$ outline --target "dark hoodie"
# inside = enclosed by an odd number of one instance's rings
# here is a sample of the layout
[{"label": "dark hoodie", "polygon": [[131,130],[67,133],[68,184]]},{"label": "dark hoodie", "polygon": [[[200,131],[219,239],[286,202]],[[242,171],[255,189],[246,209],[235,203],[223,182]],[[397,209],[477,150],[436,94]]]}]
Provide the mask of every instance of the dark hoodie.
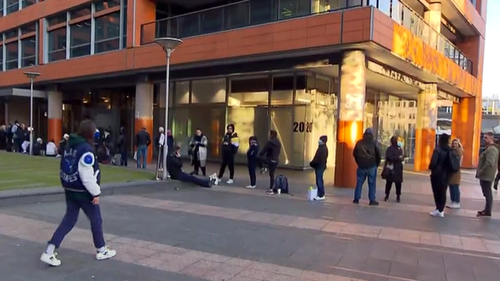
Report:
[{"label": "dark hoodie", "polygon": [[249,148],[247,152],[247,163],[252,164],[256,163],[259,152],[259,147],[258,142],[256,137],[251,137],[250,140],[250,144]]},{"label": "dark hoodie", "polygon": [[437,180],[442,180],[443,184],[448,182],[448,180],[452,173],[451,170],[451,164],[449,155],[451,151],[451,147],[447,144],[440,144],[434,149],[428,169],[431,171],[430,177]]},{"label": "dark hoodie", "polygon": [[274,137],[269,139],[259,154],[260,157],[264,157],[272,162],[278,162],[281,149],[281,144],[278,138]]},{"label": "dark hoodie", "polygon": [[239,145],[239,139],[237,133],[235,132],[235,128],[233,124],[229,124],[226,128],[232,127],[232,133],[226,133],[223,138],[222,143],[222,150],[221,148],[223,158],[232,158],[237,153]]},{"label": "dark hoodie", "polygon": [[368,169],[380,166],[381,160],[381,154],[379,149],[375,142],[374,137],[370,129],[367,129],[363,135],[363,139],[359,140],[356,144],[353,151],[353,156],[357,164],[360,169]]},{"label": "dark hoodie", "polygon": [[326,145],[328,139],[327,136],[321,136],[320,139],[321,142],[318,147],[314,157],[312,161],[310,162],[310,166],[315,169],[325,169],[326,167],[329,151],[328,153],[328,149]]}]

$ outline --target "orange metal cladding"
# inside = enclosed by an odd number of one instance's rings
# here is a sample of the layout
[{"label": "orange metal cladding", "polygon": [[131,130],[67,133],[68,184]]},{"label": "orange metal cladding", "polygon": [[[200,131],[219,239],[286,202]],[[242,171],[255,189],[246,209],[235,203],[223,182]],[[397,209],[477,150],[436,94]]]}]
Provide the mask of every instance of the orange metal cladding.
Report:
[{"label": "orange metal cladding", "polygon": [[362,138],[363,132],[363,121],[349,121],[339,120],[337,130],[336,160],[335,174],[334,181],[334,186],[341,187],[347,187],[354,188],[356,185],[357,177],[356,175],[357,165],[353,157],[353,150],[356,142]]},{"label": "orange metal cladding", "polygon": [[462,98],[460,104],[454,104],[453,108],[452,125],[452,132],[453,138],[459,138],[464,148],[462,167],[465,168],[475,168],[478,163],[480,144],[480,140],[482,109],[482,103],[480,99],[476,98]]},{"label": "orange metal cladding", "polygon": [[[145,118],[136,118],[135,121],[135,133],[137,134],[142,128],[146,128],[147,132],[151,135],[152,135],[154,129],[153,126],[153,119]],[[148,165],[152,163],[154,146],[154,142],[152,142],[152,143],[148,148],[147,161]]]},{"label": "orange metal cladding", "polygon": [[415,149],[414,170],[417,171],[424,171],[428,170],[428,166],[429,166],[432,153],[435,147],[435,143],[436,135],[435,129],[416,129],[415,140]]},{"label": "orange metal cladding", "polygon": [[62,119],[57,119],[49,118],[48,121],[48,132],[47,139],[48,141],[53,140],[54,140],[57,145],[62,138]]}]

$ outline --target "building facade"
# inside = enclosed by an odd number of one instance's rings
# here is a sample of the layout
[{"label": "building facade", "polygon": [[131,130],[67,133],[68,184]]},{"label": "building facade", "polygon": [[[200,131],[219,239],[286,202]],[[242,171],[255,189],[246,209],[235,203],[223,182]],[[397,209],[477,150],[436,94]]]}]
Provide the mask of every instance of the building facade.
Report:
[{"label": "building facade", "polygon": [[[283,144],[280,166],[305,169],[315,152],[319,136],[328,135],[329,165],[335,165],[335,185],[353,187],[356,180],[352,149],[366,128],[371,128],[384,152],[392,135],[402,138],[407,159],[417,171],[426,170],[435,144],[438,105],[444,100],[452,106],[452,134],[461,139],[465,147],[463,166],[471,168],[477,165],[481,124],[481,93],[485,32],[486,0],[260,0],[226,1],[202,0],[192,1],[170,0],[66,0],[54,1],[0,0],[0,121],[7,123],[17,121],[29,123],[29,81],[23,73],[29,71],[40,72],[34,84],[34,128],[38,135],[58,141],[64,133],[74,132],[82,119],[93,118],[101,128],[110,128],[115,134],[121,126],[126,127],[132,151],[134,133],[144,127],[156,137],[157,127],[164,126],[166,105],[169,109],[168,127],[185,153],[190,136],[196,128],[202,129],[209,140],[209,158],[218,159],[221,138],[227,124],[233,123],[242,140],[254,135],[264,140],[271,129],[276,130]],[[184,42],[172,55],[171,79],[169,101],[165,97],[165,53],[153,40],[160,37],[180,37]],[[246,146],[242,145],[236,161],[244,162]]]}]

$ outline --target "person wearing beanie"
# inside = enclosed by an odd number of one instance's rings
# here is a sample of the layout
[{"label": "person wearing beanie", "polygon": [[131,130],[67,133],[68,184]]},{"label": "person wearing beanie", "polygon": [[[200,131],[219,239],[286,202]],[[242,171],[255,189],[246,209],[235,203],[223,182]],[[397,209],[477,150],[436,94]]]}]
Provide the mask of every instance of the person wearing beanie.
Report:
[{"label": "person wearing beanie", "polygon": [[253,136],[249,138],[249,148],[247,152],[247,165],[249,173],[250,181],[250,185],[246,186],[246,188],[253,189],[257,188],[256,187],[256,169],[259,162],[258,158],[259,148],[257,137]]},{"label": "person wearing beanie", "polygon": [[[259,154],[259,165],[261,165],[261,175],[267,171],[269,172],[269,180],[270,178],[269,190],[266,192],[269,194],[274,194],[273,190],[274,186],[275,176],[275,172],[277,168],[282,145],[278,138],[277,131],[271,130],[269,134],[269,139]],[[267,168],[262,167],[262,164],[266,164]]]},{"label": "person wearing beanie", "polygon": [[222,146],[221,151],[222,161],[217,179],[215,182],[216,186],[223,177],[226,167],[228,167],[230,175],[228,180],[226,184],[233,184],[234,180],[234,157],[238,150],[239,146],[239,139],[237,133],[235,132],[235,128],[234,124],[230,124],[226,126],[227,131],[222,140]]},{"label": "person wearing beanie", "polygon": [[317,196],[313,199],[316,201],[320,201],[325,200],[325,195],[324,182],[323,175],[326,169],[327,165],[328,154],[329,154],[326,144],[328,140],[327,136],[324,135],[319,138],[318,145],[315,155],[313,159],[310,163],[310,165],[315,171],[316,187],[317,185],[318,192]]},{"label": "person wearing beanie", "polygon": [[356,172],[357,178],[357,183],[356,185],[353,203],[358,204],[361,197],[363,184],[368,178],[368,186],[369,190],[368,194],[369,200],[369,205],[376,206],[380,204],[376,200],[376,182],[377,168],[381,162],[381,154],[378,146],[375,141],[371,127],[365,130],[362,139],[357,142],[353,151],[353,156],[358,167]]}]

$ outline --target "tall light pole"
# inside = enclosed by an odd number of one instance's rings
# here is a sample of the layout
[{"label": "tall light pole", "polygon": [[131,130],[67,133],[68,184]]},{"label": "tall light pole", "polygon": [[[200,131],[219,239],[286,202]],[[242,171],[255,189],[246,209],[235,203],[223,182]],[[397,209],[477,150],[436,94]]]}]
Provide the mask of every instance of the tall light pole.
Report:
[{"label": "tall light pole", "polygon": [[40,77],[40,73],[36,72],[24,72],[24,74],[30,81],[30,118],[29,127],[31,128],[30,133],[29,150],[29,154],[33,156],[33,127],[33,98],[34,92],[33,94],[34,88],[33,90],[34,81],[39,75]]},{"label": "tall light pole", "polygon": [[167,180],[167,164],[168,144],[167,140],[168,120],[169,97],[170,83],[170,58],[172,53],[175,49],[177,47],[183,42],[181,39],[169,37],[165,37],[161,38],[156,38],[155,42],[162,47],[166,54],[166,70],[165,93],[165,138],[163,150],[163,177],[162,175],[163,180]]}]

